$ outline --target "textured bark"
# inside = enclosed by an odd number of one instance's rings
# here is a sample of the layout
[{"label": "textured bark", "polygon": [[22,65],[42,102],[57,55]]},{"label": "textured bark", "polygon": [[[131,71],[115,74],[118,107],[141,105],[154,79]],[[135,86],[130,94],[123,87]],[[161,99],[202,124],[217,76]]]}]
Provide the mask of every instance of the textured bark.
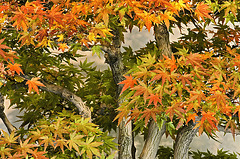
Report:
[{"label": "textured bark", "polygon": [[134,158],[132,156],[132,126],[130,121],[126,126],[126,124],[128,120],[128,119],[123,118],[123,119],[120,124],[119,126],[118,139],[118,145],[119,143],[118,150],[119,150],[118,157],[120,159],[130,159]]},{"label": "textured bark", "polygon": [[[113,30],[112,32],[114,36],[112,45],[107,47],[102,47],[102,49],[105,53],[105,62],[108,63],[112,71],[114,81],[117,84],[124,80],[123,73],[124,75],[124,67],[122,61],[121,53],[120,49],[121,45],[120,37],[118,29],[111,29]],[[126,124],[128,120],[124,118],[121,122],[119,126],[118,139],[119,149],[118,158],[121,159],[133,159],[133,155],[131,154],[135,152],[133,150],[132,152],[133,143],[134,143],[132,139],[132,123],[131,121]],[[117,92],[117,96],[119,96],[122,89],[122,85],[118,85]],[[119,99],[118,103],[119,107],[123,101],[123,99]]]},{"label": "textured bark", "polygon": [[154,32],[155,36],[156,44],[159,50],[161,50],[163,55],[170,57],[172,56],[171,45],[170,47],[169,33],[165,24],[159,24],[154,26]]},{"label": "textured bark", "polygon": [[149,129],[148,132],[148,136],[147,138],[144,146],[140,156],[139,158],[142,159],[154,159],[156,157],[157,151],[158,150],[161,139],[166,130],[165,121],[163,124],[162,128],[159,128],[155,122],[155,121],[152,120],[150,123]]},{"label": "textured bark", "polygon": [[86,118],[91,118],[91,112],[89,108],[85,105],[81,98],[76,95],[67,89],[60,86],[55,85],[46,83],[47,82],[43,82],[46,87],[39,87],[43,90],[45,90],[53,93],[56,94],[60,95],[64,98],[68,100],[74,104],[77,108],[79,110],[79,114]]},{"label": "textured bark", "polygon": [[[189,146],[192,141],[194,137],[198,131],[199,128],[193,129],[196,124],[196,122],[194,123],[189,123],[189,125],[184,126],[178,133],[174,146],[174,159],[188,159],[188,156]],[[199,121],[201,119],[196,119],[196,121]]]},{"label": "textured bark", "polygon": [[11,134],[11,132],[16,130],[16,128],[11,124],[6,115],[4,112],[5,107],[4,104],[4,98],[0,93],[0,117],[7,128],[9,133]]},{"label": "textured bark", "polygon": [[[162,136],[164,133],[166,128],[165,127],[165,121],[161,129],[160,131],[159,128],[155,122],[153,121],[151,121],[149,127],[149,132],[142,151],[140,157],[142,159],[154,159],[156,156],[157,152]],[[172,53],[170,45],[169,37],[169,33],[165,24],[159,24],[154,26],[154,32],[155,36],[156,44],[159,50],[161,50],[163,55],[170,57],[172,56]]]}]

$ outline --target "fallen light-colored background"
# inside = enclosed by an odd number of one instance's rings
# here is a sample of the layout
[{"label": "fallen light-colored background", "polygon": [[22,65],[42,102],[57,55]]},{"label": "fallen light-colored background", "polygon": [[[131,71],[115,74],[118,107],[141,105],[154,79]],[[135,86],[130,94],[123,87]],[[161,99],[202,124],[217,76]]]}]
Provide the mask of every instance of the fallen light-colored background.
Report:
[{"label": "fallen light-colored background", "polygon": [[[194,150],[206,151],[207,149],[213,153],[216,153],[218,148],[219,149],[224,148],[222,149],[227,150],[231,152],[240,152],[240,137],[236,137],[235,142],[233,139],[232,134],[226,134],[225,137],[223,133],[217,133],[219,142],[217,142],[209,138],[204,134],[201,136],[196,136],[190,146],[191,149]],[[153,32],[147,32],[149,31],[143,29],[143,32],[139,33],[138,29],[134,28],[132,32],[133,33],[126,33],[125,36],[125,42],[124,46],[130,46],[135,50],[139,49],[140,47],[144,47],[145,44],[150,40],[154,40]],[[79,58],[79,60],[85,60],[85,58],[87,58],[89,62],[94,61],[96,65],[99,69],[105,69],[109,66],[104,63],[104,57],[100,58],[95,55],[93,57],[90,51],[86,52],[85,51],[86,57]],[[8,110],[9,102],[10,101],[5,100],[5,108],[6,106],[5,112],[6,112],[9,119],[12,123],[14,125],[17,127],[22,123],[16,122],[19,119],[15,116],[22,114],[17,110],[10,108]],[[166,139],[165,136],[164,136],[161,142],[161,145],[172,147],[173,143],[173,141],[169,138]],[[180,36],[178,32],[178,30],[174,30],[174,34],[171,34],[170,37],[171,41],[176,40]],[[141,149],[143,142],[141,138],[139,137],[138,136],[136,141],[135,146]],[[5,126],[1,120],[0,122],[0,129],[7,131],[6,127]],[[116,133],[110,133],[114,135],[113,136],[117,137]],[[139,154],[139,150],[137,153]]]}]

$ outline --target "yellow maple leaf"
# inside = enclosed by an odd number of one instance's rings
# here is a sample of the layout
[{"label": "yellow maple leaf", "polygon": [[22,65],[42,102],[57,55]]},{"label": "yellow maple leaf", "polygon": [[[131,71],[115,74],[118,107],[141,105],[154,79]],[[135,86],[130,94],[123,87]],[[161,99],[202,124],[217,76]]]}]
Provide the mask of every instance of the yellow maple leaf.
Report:
[{"label": "yellow maple leaf", "polygon": [[58,42],[63,41],[64,37],[64,35],[62,34],[61,35],[57,35],[57,37],[60,39],[57,40]]}]

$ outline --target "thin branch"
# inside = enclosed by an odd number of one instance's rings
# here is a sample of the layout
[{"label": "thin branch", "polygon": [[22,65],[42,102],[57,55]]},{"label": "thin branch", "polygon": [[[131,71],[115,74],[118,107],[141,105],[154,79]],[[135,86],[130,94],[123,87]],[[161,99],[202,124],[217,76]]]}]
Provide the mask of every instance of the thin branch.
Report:
[{"label": "thin branch", "polygon": [[[224,126],[220,125],[217,126],[217,127],[220,133],[221,132],[228,133],[232,133],[231,129],[229,128],[226,129]],[[240,135],[240,130],[239,129],[235,129],[235,133],[233,134],[237,135]]]}]

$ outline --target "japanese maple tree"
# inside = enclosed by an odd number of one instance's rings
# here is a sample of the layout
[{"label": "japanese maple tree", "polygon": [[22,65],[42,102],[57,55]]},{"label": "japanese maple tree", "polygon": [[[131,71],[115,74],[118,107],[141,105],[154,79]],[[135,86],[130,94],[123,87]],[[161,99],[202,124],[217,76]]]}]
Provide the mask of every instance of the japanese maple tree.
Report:
[{"label": "japanese maple tree", "polygon": [[[32,134],[23,143],[20,139],[20,147],[16,148],[16,153],[10,149],[11,145],[8,141],[16,140],[13,134],[7,142],[3,139],[3,144],[10,147],[4,147],[3,156],[25,157],[29,154],[42,156],[48,152],[49,154],[58,149],[57,154],[64,153],[66,147],[73,153],[90,158],[94,156],[100,157],[112,147],[102,143],[108,139],[97,137],[102,135],[93,123],[97,124],[104,130],[116,129],[118,119],[119,133],[119,149],[118,158],[123,159],[135,158],[134,141],[133,131],[147,134],[146,140],[140,158],[155,158],[162,137],[164,133],[171,136],[175,141],[174,148],[174,159],[183,159],[188,158],[188,147],[197,131],[200,135],[204,132],[213,138],[216,131],[223,130],[230,132],[234,135],[238,133],[239,117],[239,95],[240,91],[239,80],[239,65],[240,56],[238,47],[239,39],[239,29],[237,25],[239,18],[238,9],[240,5],[237,0],[229,1],[200,1],[180,0],[176,1],[164,0],[83,0],[76,1],[68,0],[6,1],[2,0],[0,4],[0,42],[1,92],[11,100],[11,104],[24,111],[22,127],[28,125],[29,129],[33,128]],[[125,51],[121,51],[124,41],[124,32],[131,32],[134,26],[139,28],[140,33],[145,28],[150,32],[153,28],[155,41],[151,41],[143,48],[133,52],[131,48],[124,47]],[[99,56],[104,53],[105,62],[109,64],[110,70],[99,71],[86,61],[80,63],[78,68],[72,63],[78,57],[84,56],[77,50],[90,51]],[[78,112],[81,116],[78,120],[67,120],[67,117],[62,119],[59,114],[65,109]],[[178,41],[170,43],[169,34],[174,28],[178,29],[181,35]],[[49,118],[50,122],[56,124],[54,129],[47,129],[47,124],[39,125],[38,119]],[[38,143],[43,146],[43,153],[31,143]],[[71,130],[66,130],[58,125],[68,126]],[[9,131],[13,131],[13,126],[8,124]],[[184,26],[188,28],[187,33],[183,32]],[[74,124],[79,125],[72,128]],[[32,92],[32,88],[36,93]]]}]

